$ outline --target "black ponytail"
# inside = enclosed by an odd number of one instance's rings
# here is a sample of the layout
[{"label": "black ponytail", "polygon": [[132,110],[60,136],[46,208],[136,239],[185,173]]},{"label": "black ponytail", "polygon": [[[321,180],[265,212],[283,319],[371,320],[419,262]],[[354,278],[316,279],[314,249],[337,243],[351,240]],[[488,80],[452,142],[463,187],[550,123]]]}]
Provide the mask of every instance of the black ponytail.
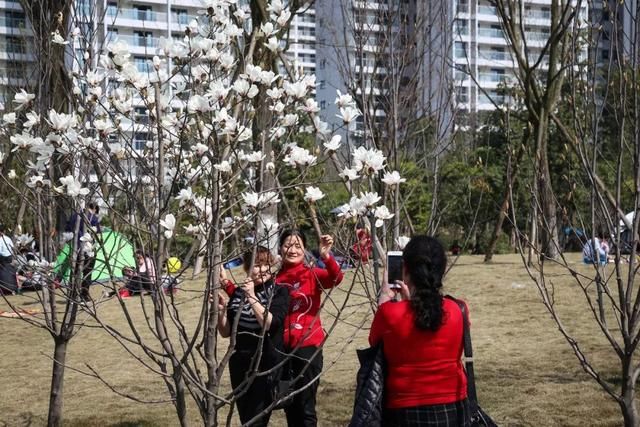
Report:
[{"label": "black ponytail", "polygon": [[429,236],[419,235],[412,238],[403,250],[403,262],[413,285],[413,292],[410,303],[415,315],[415,326],[419,329],[437,331],[441,325],[443,320],[443,298],[441,292],[442,280],[447,264],[446,254],[442,245],[437,239]]}]

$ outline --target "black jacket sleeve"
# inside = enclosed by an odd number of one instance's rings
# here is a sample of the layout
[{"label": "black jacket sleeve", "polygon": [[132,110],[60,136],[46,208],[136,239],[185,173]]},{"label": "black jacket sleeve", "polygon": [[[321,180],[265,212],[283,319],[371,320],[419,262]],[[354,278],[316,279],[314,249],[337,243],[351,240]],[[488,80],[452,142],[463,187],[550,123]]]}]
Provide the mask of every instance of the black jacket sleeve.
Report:
[{"label": "black jacket sleeve", "polygon": [[289,293],[288,288],[275,284],[274,294],[269,307],[269,311],[272,316],[272,318],[269,330],[270,333],[276,333],[282,329],[284,319],[288,312],[289,304]]}]

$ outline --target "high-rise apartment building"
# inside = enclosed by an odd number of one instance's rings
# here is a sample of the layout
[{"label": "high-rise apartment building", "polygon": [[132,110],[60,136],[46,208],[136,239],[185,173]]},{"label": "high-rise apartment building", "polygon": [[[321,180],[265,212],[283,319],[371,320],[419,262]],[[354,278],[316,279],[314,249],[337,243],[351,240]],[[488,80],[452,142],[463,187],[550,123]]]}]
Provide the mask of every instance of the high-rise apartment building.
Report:
[{"label": "high-rise apartment building", "polygon": [[33,74],[35,58],[32,33],[28,25],[22,9],[17,1],[6,0],[0,2],[0,102],[4,104],[11,101],[16,88],[25,84],[25,79]]},{"label": "high-rise apartment building", "polygon": [[[458,109],[466,112],[473,113],[495,109],[495,105],[507,104],[509,100],[499,88],[513,84],[514,71],[518,65],[512,57],[508,41],[503,32],[497,11],[488,0],[452,0],[451,5],[453,20],[452,33],[453,43],[450,49],[450,55],[452,64],[451,71],[456,89],[456,105]],[[522,0],[524,35],[527,57],[534,63],[541,55],[550,37],[551,9],[551,0]],[[586,20],[588,11],[585,1],[578,13],[579,19]],[[545,69],[547,65],[543,54],[540,68]]]}]

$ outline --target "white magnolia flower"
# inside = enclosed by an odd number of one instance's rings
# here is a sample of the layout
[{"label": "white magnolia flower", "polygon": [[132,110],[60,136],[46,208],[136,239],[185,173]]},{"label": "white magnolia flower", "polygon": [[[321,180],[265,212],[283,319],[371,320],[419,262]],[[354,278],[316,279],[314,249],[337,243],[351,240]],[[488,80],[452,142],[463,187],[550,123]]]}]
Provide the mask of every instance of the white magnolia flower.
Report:
[{"label": "white magnolia flower", "polygon": [[361,115],[358,109],[354,107],[350,106],[346,106],[348,107],[341,107],[340,110],[340,114],[336,115],[338,117],[342,119],[344,123],[348,124],[352,122],[354,120]]},{"label": "white magnolia flower", "polygon": [[14,179],[18,176],[17,175],[14,169],[11,169],[8,173],[8,178],[13,180]]},{"label": "white magnolia flower", "polygon": [[315,202],[325,197],[325,195],[318,187],[310,186],[306,188],[306,193],[303,199],[309,202]]},{"label": "white magnolia flower", "polygon": [[299,118],[297,114],[286,114],[282,120],[281,122],[283,127],[289,127],[296,126]]},{"label": "white magnolia flower", "polygon": [[339,173],[339,176],[343,179],[347,181],[352,181],[356,180],[360,178],[358,174],[357,170],[345,167],[342,172]]},{"label": "white magnolia flower", "polygon": [[302,110],[309,113],[316,113],[320,111],[317,101],[314,100],[316,99],[311,98],[307,98],[305,102],[305,105],[301,107]]},{"label": "white magnolia flower", "polygon": [[270,37],[276,33],[278,31],[273,24],[274,23],[268,22],[264,22],[260,27],[261,30],[265,37]]},{"label": "white magnolia flower", "polygon": [[271,0],[273,1],[266,3],[268,4],[267,9],[271,14],[278,15],[283,11],[285,7],[285,3],[281,0]]},{"label": "white magnolia flower", "polygon": [[291,166],[309,166],[315,164],[317,157],[310,154],[310,153],[307,149],[294,145],[290,146],[288,155],[284,159],[285,163]]},{"label": "white magnolia flower", "polygon": [[189,98],[188,104],[188,108],[189,112],[206,112],[212,109],[210,105],[209,100],[203,96],[199,95],[194,95]]},{"label": "white magnolia flower", "polygon": [[251,153],[250,153],[243,156],[243,160],[245,160],[248,162],[253,162],[257,163],[262,161],[266,156],[260,151],[256,151]]},{"label": "white magnolia flower", "polygon": [[223,161],[218,164],[213,165],[214,168],[219,171],[223,173],[231,173],[232,171],[232,167],[230,163],[231,162],[224,160],[226,161]]},{"label": "white magnolia flower", "polygon": [[396,242],[395,242],[400,250],[404,249],[404,248],[408,243],[410,241],[410,237],[404,236],[399,236],[396,240]]},{"label": "white magnolia flower", "polygon": [[266,162],[265,168],[267,171],[272,172],[275,170],[275,166],[274,162],[268,162],[267,164]]},{"label": "white magnolia flower", "polygon": [[47,186],[51,186],[51,181],[47,179],[44,179],[44,177],[40,175],[34,175],[29,178],[26,184],[28,187],[33,188],[39,188]]},{"label": "white magnolia flower", "polygon": [[52,42],[58,44],[62,45],[66,45],[69,44],[69,41],[66,41],[60,34],[57,30],[55,32],[51,33],[52,37]]},{"label": "white magnolia flower", "polygon": [[172,214],[167,214],[164,220],[161,219],[159,222],[161,226],[165,228],[164,235],[167,239],[170,239],[173,235],[176,223],[176,219],[174,215]]},{"label": "white magnolia flower", "polygon": [[344,95],[339,91],[341,90],[337,90],[337,97],[335,101],[335,104],[339,106],[341,108],[348,106],[352,106],[354,105],[354,101],[350,94],[344,94]]},{"label": "white magnolia flower", "polygon": [[277,38],[278,37],[273,36],[269,38],[267,43],[264,43],[264,44],[269,50],[276,53],[279,47],[279,42]]},{"label": "white magnolia flower", "polygon": [[14,112],[10,112],[12,113],[7,113],[3,115],[3,122],[6,124],[15,124],[16,120],[16,113]]},{"label": "white magnolia flower", "polygon": [[27,120],[23,123],[23,127],[27,129],[31,129],[34,126],[40,123],[40,115],[33,111],[29,111],[31,112],[26,113],[26,118]]},{"label": "white magnolia flower", "polygon": [[341,135],[334,135],[330,141],[323,144],[325,148],[329,151],[336,151],[340,148],[341,144]]},{"label": "white magnolia flower", "polygon": [[193,199],[194,195],[191,187],[186,187],[188,188],[181,189],[179,193],[175,198],[175,199],[179,201],[179,206],[182,207],[186,204],[190,203]]},{"label": "white magnolia flower", "polygon": [[303,80],[293,83],[285,81],[283,84],[283,88],[286,94],[292,97],[302,99],[306,98],[307,90],[307,85],[306,81]]},{"label": "white magnolia flower", "polygon": [[20,92],[16,93],[15,97],[14,98],[13,103],[18,105],[14,109],[19,110],[23,108],[29,104],[34,98],[35,100],[35,94],[32,94],[28,93],[23,89],[21,89]]},{"label": "white magnolia flower", "polygon": [[190,224],[187,226],[182,227],[185,229],[185,233],[191,235],[199,235],[202,229],[200,226],[197,226]]},{"label": "white magnolia flower", "polygon": [[60,239],[63,244],[73,239],[74,233],[72,232],[62,232],[61,235]]},{"label": "white magnolia flower", "polygon": [[360,200],[368,207],[370,207],[374,205],[381,200],[381,197],[376,193],[378,192],[364,192],[366,193],[360,195]]},{"label": "white magnolia flower", "polygon": [[394,171],[390,172],[386,172],[381,180],[383,182],[387,185],[391,186],[406,182],[406,179],[401,177],[398,171]]},{"label": "white magnolia flower", "polygon": [[384,220],[388,220],[394,217],[394,214],[390,213],[389,209],[385,206],[384,205],[377,207],[374,212],[374,216],[376,217],[375,227],[381,227],[383,224]]},{"label": "white magnolia flower", "polygon": [[272,204],[278,203],[280,200],[276,192],[268,191],[261,194],[253,192],[242,193],[242,196],[246,205],[255,209],[266,207]]},{"label": "white magnolia flower", "polygon": [[192,150],[196,152],[196,153],[199,157],[203,156],[207,151],[208,153],[209,147],[205,144],[201,143],[197,143],[193,148],[192,146]]},{"label": "white magnolia flower", "polygon": [[72,197],[83,196],[89,194],[90,190],[86,188],[83,188],[81,184],[75,177],[71,175],[67,175],[66,177],[60,178],[59,180],[64,187],[66,187],[67,194]]},{"label": "white magnolia flower", "polygon": [[288,9],[284,9],[280,14],[276,20],[276,23],[281,27],[285,27],[287,23],[291,17],[291,13]]},{"label": "white magnolia flower", "polygon": [[385,167],[384,163],[386,159],[381,150],[371,149],[367,149],[364,147],[359,147],[352,152],[352,157],[354,161],[355,170],[364,172],[366,174],[379,171]]},{"label": "white magnolia flower", "polygon": [[49,112],[49,123],[54,129],[62,132],[76,125],[76,120],[74,115],[72,114],[57,113],[55,110],[51,109]]}]

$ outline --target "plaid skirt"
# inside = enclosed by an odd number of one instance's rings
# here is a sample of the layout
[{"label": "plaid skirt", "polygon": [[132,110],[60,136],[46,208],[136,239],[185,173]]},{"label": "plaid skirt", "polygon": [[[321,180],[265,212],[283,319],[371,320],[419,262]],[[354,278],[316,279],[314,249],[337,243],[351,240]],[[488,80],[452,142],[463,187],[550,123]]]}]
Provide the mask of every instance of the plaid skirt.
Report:
[{"label": "plaid skirt", "polygon": [[449,404],[428,405],[422,406],[393,409],[384,409],[383,418],[383,426],[389,427],[471,427],[470,412],[468,400],[464,400]]}]

